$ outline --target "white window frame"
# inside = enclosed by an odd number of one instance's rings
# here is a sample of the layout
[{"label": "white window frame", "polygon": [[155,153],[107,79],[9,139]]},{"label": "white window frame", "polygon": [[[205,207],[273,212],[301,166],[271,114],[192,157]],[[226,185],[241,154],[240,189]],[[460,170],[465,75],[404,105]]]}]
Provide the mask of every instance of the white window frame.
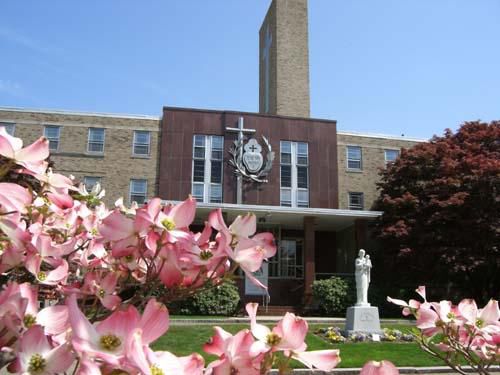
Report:
[{"label": "white window frame", "polygon": [[[49,141],[49,150],[53,152],[57,152],[59,150],[60,146],[60,142],[61,126],[55,125],[44,125],[44,135]],[[57,138],[47,136],[46,131],[46,130],[50,128],[55,128],[58,130],[57,137]],[[54,148],[50,148],[50,144],[51,140],[53,142],[57,142],[57,146],[54,150]]]},{"label": "white window frame", "polygon": [[[280,143],[280,205],[284,206],[283,193],[285,191],[290,193],[291,201],[290,207],[310,207],[310,197],[309,193],[310,187],[310,178],[309,159],[308,142],[298,142],[281,140]],[[291,165],[291,187],[282,187],[281,184],[282,181],[281,176],[281,165]],[[298,188],[298,167],[307,167],[307,188]],[[285,143],[291,143],[291,163],[282,163],[281,155],[282,145]],[[307,164],[298,164],[298,144],[305,144],[307,149]],[[299,192],[303,192],[307,193],[307,201],[303,201],[299,202],[298,195]]]},{"label": "white window frame", "polygon": [[[151,131],[143,130],[134,130],[133,136],[132,155],[134,156],[145,157],[149,157],[151,154]],[[137,133],[147,133],[148,135],[148,143],[138,143],[137,140]],[[143,154],[144,153],[136,153],[135,148],[136,150],[136,145],[139,146],[147,146],[147,153]]]},{"label": "white window frame", "polygon": [[[363,169],[363,151],[361,146],[355,145],[349,145],[347,146],[346,147],[346,169],[349,171],[362,171]],[[349,149],[351,148],[355,148],[360,150],[360,156],[359,160],[357,159],[350,159],[349,156]],[[350,167],[349,165],[349,161],[351,160],[357,162],[359,162],[359,167]]]},{"label": "white window frame", "polygon": [[[89,127],[91,128],[88,128],[87,150],[88,153],[95,154],[104,154],[105,144],[106,133],[105,128]],[[96,151],[90,150],[90,145],[91,141],[90,139],[91,131],[94,130],[101,130],[103,131],[102,150],[103,151]],[[92,143],[98,143],[100,142],[92,141]]]},{"label": "white window frame", "polygon": [[[351,210],[364,210],[364,202],[365,204],[364,193],[362,192],[348,192],[348,209]],[[352,205],[351,202],[351,197],[355,195],[359,195],[361,200],[361,205]]]},{"label": "white window frame", "polygon": [[[385,163],[386,165],[391,162],[393,162],[398,158],[400,154],[400,150],[398,149],[384,149],[384,157]],[[396,152],[397,154],[396,159],[392,160],[388,160],[387,157],[387,153],[389,152]]]},{"label": "white window frame", "polygon": [[[132,203],[132,195],[139,195],[143,193],[137,193],[132,191],[132,188],[134,181],[142,181],[145,183],[144,202],[147,200],[148,188],[148,183],[147,179],[133,178],[131,180],[130,178],[129,191],[129,202]],[[138,204],[142,204],[143,202],[141,203],[137,202]]]},{"label": "white window frame", "polygon": [[[194,186],[203,186],[203,202],[208,203],[222,203],[224,194],[223,193],[224,167],[224,136],[214,135],[195,134],[193,135],[192,156],[192,171],[191,176],[192,186],[191,191],[194,197]],[[221,183],[211,183],[211,166],[212,160],[219,162],[221,162]],[[194,182],[194,168],[195,160],[204,160],[204,182],[198,181]],[[204,153],[205,151],[204,159],[200,157],[195,158],[195,136],[206,138],[205,139]],[[222,139],[222,147],[220,150],[222,153],[221,159],[212,159],[212,155],[213,147],[212,149],[213,140],[216,136]],[[215,187],[219,187],[221,191],[220,198],[220,202],[212,201],[211,192]]]},{"label": "white window frame", "polygon": [[[102,188],[102,176],[84,176],[83,181],[84,184],[87,191],[91,191],[93,187],[96,183],[99,183],[101,186]],[[94,184],[90,188],[87,184],[87,180],[90,179],[94,179],[96,180]]]},{"label": "white window frame", "polygon": [[[15,134],[16,124],[11,122],[0,122],[0,126],[3,126],[8,134],[11,136],[14,136]],[[10,132],[9,130],[10,128]]]}]

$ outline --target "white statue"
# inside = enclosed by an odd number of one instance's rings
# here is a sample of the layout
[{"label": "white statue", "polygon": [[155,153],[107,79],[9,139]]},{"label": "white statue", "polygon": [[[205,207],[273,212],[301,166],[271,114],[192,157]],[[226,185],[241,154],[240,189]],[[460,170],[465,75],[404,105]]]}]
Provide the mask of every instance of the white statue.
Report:
[{"label": "white statue", "polygon": [[370,276],[372,265],[369,254],[365,256],[365,250],[360,249],[357,257],[355,261],[355,277],[356,285],[357,299],[356,306],[371,306],[368,302],[368,288],[370,281]]}]

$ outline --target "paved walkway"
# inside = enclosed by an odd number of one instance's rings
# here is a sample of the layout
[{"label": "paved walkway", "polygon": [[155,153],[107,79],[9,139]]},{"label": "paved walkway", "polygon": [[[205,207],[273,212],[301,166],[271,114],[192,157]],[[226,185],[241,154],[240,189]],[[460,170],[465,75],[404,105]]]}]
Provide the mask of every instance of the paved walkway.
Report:
[{"label": "paved walkway", "polygon": [[[445,375],[457,375],[457,372],[453,372],[451,368],[438,366],[439,367],[398,367],[400,374],[408,374]],[[325,374],[352,375],[359,375],[361,368],[345,368],[343,369],[335,369],[331,372],[304,370],[301,369],[293,371],[293,375],[308,375],[312,374],[317,375]],[[494,366],[490,368],[490,374],[500,374],[500,366]],[[471,373],[475,373],[469,368],[464,366],[464,370]],[[270,373],[276,375],[278,372],[274,370]]]},{"label": "paved walkway", "polygon": [[[173,318],[169,321],[171,325],[188,325],[211,324],[209,325],[218,324],[216,325],[225,324],[244,324],[249,323],[249,317],[241,317],[213,318],[207,317],[209,318],[195,318],[191,319],[187,318],[185,319]],[[317,324],[332,325],[345,324],[345,318],[317,317],[303,317],[309,324]],[[381,319],[381,324],[391,324],[414,325],[415,321],[400,319]],[[261,316],[256,319],[261,323],[275,323],[282,319],[282,316]]]}]

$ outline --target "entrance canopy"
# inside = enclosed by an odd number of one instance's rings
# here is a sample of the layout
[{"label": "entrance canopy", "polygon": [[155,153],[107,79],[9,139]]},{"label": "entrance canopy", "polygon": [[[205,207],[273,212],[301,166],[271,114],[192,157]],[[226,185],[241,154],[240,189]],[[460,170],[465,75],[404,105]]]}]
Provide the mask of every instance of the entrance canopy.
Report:
[{"label": "entrance canopy", "polygon": [[368,220],[377,218],[382,215],[381,211],[346,210],[338,209],[310,208],[285,207],[281,206],[248,205],[244,205],[221,203],[197,203],[197,219],[206,220],[209,212],[220,207],[226,216],[226,220],[229,225],[238,215],[243,215],[249,212],[254,213],[257,217],[258,224],[265,225],[279,225],[283,228],[294,229],[302,229],[304,224],[304,217],[314,217],[315,230],[326,231],[339,231],[355,224],[355,220],[362,219]]}]

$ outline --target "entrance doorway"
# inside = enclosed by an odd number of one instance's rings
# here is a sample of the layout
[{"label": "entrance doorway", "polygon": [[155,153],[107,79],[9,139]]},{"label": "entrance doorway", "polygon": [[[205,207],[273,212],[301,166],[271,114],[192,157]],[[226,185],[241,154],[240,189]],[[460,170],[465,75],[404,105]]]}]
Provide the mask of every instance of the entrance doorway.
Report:
[{"label": "entrance doorway", "polygon": [[287,238],[279,241],[276,255],[269,260],[269,275],[271,278],[290,279],[303,279],[303,240],[295,238],[291,239]]}]

